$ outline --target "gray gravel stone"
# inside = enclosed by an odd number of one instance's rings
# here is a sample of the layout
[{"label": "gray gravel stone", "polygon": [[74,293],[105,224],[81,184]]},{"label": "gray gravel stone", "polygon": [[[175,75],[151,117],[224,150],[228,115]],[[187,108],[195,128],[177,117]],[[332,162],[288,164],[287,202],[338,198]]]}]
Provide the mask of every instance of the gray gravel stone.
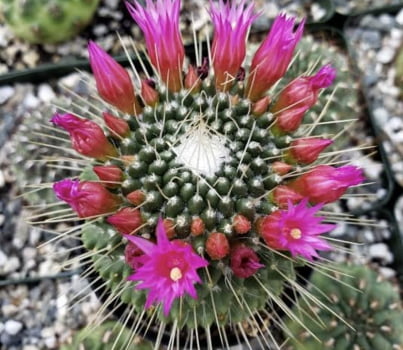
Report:
[{"label": "gray gravel stone", "polygon": [[4,331],[8,333],[10,335],[15,335],[19,333],[22,329],[23,328],[23,324],[20,322],[13,320],[8,320],[7,322],[6,320],[4,327]]}]

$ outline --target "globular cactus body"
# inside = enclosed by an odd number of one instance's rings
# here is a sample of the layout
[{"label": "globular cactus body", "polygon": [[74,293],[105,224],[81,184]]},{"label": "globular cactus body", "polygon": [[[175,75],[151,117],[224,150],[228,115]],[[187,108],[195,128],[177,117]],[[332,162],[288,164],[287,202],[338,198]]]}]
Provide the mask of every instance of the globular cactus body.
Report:
[{"label": "globular cactus body", "polygon": [[67,40],[75,35],[85,27],[89,23],[93,16],[100,0],[6,0],[0,0],[0,9],[3,14],[6,21],[16,35],[21,38],[31,43],[50,44],[56,43]]},{"label": "globular cactus body", "polygon": [[[306,300],[300,300],[298,306],[305,328],[295,322],[290,322],[288,326],[295,338],[291,339],[292,345],[289,349],[302,350],[321,350],[325,348],[331,348],[337,350],[347,349],[362,350],[403,350],[403,312],[398,291],[390,282],[382,280],[376,272],[365,266],[342,266],[337,268],[340,272],[331,274],[337,280],[334,281],[320,272],[314,272],[311,278],[313,288],[309,291],[329,308],[312,307]],[[305,329],[310,330],[318,339],[314,339]]]},{"label": "globular cactus body", "polygon": [[131,332],[120,323],[113,321],[107,321],[97,326],[95,330],[84,329],[75,334],[71,344],[62,346],[60,350],[110,350],[114,349],[119,350],[126,348],[132,350],[150,350],[153,348],[150,342],[137,337],[133,337]]}]

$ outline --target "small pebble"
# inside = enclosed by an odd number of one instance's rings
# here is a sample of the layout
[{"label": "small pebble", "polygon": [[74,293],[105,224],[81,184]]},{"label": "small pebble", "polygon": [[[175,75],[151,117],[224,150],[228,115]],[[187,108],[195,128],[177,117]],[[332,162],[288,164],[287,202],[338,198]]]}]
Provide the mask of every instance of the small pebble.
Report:
[{"label": "small pebble", "polygon": [[15,335],[19,333],[23,327],[23,324],[20,322],[13,320],[7,320],[4,326],[5,333],[6,332],[11,335]]}]

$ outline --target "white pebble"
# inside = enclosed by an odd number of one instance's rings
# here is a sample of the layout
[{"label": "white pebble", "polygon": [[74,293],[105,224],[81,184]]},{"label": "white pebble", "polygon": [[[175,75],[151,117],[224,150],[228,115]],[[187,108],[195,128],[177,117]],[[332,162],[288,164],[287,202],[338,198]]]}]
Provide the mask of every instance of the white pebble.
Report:
[{"label": "white pebble", "polygon": [[23,326],[24,325],[20,322],[13,320],[9,320],[5,323],[4,328],[5,332],[11,335],[15,335],[19,333],[21,330]]},{"label": "white pebble", "polygon": [[386,244],[382,243],[376,243],[378,244],[374,244],[369,247],[369,255],[374,259],[379,259],[387,263],[391,263],[393,260],[393,256],[389,250]]},{"label": "white pebble", "polygon": [[9,86],[5,86],[0,88],[0,105],[4,103],[11,97],[14,95],[15,90],[13,87]]},{"label": "white pebble", "polygon": [[379,62],[383,64],[387,64],[391,62],[392,62],[393,59],[395,54],[395,49],[394,51],[391,47],[385,46],[387,47],[384,47],[378,52],[377,57],[378,62]]}]

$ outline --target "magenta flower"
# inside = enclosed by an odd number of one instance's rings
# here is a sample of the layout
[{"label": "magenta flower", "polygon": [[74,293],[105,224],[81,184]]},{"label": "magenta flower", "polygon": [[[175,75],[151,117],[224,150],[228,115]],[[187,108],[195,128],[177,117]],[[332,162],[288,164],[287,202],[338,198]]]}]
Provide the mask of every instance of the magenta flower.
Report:
[{"label": "magenta flower", "polygon": [[261,225],[260,232],[267,245],[271,248],[281,250],[285,250],[290,251],[291,255],[294,257],[299,255],[311,261],[314,257],[318,257],[317,250],[331,250],[331,246],[325,241],[317,236],[333,229],[337,225],[329,224],[320,224],[324,217],[318,217],[314,215],[324,206],[321,203],[313,207],[307,207],[308,199],[304,199],[299,204],[293,205],[290,201],[287,210],[279,210],[265,217]]},{"label": "magenta flower", "polygon": [[257,255],[254,250],[249,247],[241,245],[234,248],[231,252],[230,260],[230,264],[231,268],[234,273],[234,275],[240,278],[247,278],[255,274],[258,269],[259,269],[265,266],[260,263]]},{"label": "magenta flower", "polygon": [[344,166],[337,168],[326,165],[319,165],[309,172],[304,174],[288,185],[303,196],[309,198],[309,201],[313,203],[327,203],[334,202],[342,196],[349,187],[360,184],[364,181],[362,170],[354,166]]},{"label": "magenta flower", "polygon": [[312,137],[310,138],[301,138],[296,140],[291,143],[290,148],[289,154],[292,160],[292,161],[303,164],[308,164],[312,163],[316,161],[321,152],[333,142],[331,139],[328,139],[316,137]]},{"label": "magenta flower", "polygon": [[284,90],[280,93],[279,97],[271,109],[271,112],[276,114],[276,123],[275,127],[282,133],[289,133],[295,131],[300,125],[306,111],[314,105],[316,104],[320,90],[321,89],[330,86],[335,79],[336,73],[335,69],[330,65],[324,65],[314,76],[302,76],[295,79],[286,86]]},{"label": "magenta flower", "polygon": [[78,180],[65,179],[55,183],[53,189],[57,197],[70,205],[74,211],[76,211],[80,218],[90,217],[104,214],[115,211],[121,203],[121,199],[117,195],[110,193],[101,183],[85,181],[81,182]]},{"label": "magenta flower", "polygon": [[212,46],[212,57],[215,75],[215,80],[217,89],[222,90],[226,90],[230,88],[240,68],[245,57],[246,49],[246,36],[250,26],[253,21],[257,16],[253,14],[254,4],[252,1],[245,9],[246,0],[240,0],[239,2],[225,3],[221,0],[217,3],[210,2],[210,13],[214,27],[214,34]]},{"label": "magenta flower", "polygon": [[87,119],[79,118],[71,114],[56,114],[51,118],[51,122],[67,131],[70,136],[73,148],[79,153],[86,156],[104,160],[109,157],[113,157],[117,156],[117,152],[114,146],[109,142],[100,126],[94,122]]},{"label": "magenta flower", "polygon": [[117,62],[94,42],[90,41],[88,45],[89,58],[92,71],[94,75],[98,92],[103,99],[123,112],[130,114],[138,114],[141,112],[141,108],[136,98],[133,85],[130,77],[127,71]]},{"label": "magenta flower", "polygon": [[280,14],[276,18],[268,35],[255,54],[252,61],[249,78],[247,83],[246,96],[253,101],[257,101],[267,90],[285,74],[292,57],[295,47],[301,38],[305,21],[304,19],[294,32],[295,18],[289,18],[284,14]]},{"label": "magenta flower", "polygon": [[175,92],[180,90],[182,86],[182,69],[184,58],[184,49],[179,28],[179,20],[180,0],[156,0],[155,2],[147,0],[145,9],[137,2],[132,3],[126,2],[126,5],[132,17],[137,23],[144,33],[147,49],[151,62],[159,73],[161,78],[167,85],[169,90]]},{"label": "magenta flower", "polygon": [[127,235],[125,237],[130,241],[138,246],[144,253],[141,259],[142,266],[132,275],[128,279],[134,281],[141,281],[136,285],[136,289],[149,289],[149,293],[144,307],[148,308],[155,302],[162,302],[164,315],[168,315],[174,299],[181,297],[186,293],[196,300],[197,294],[194,284],[198,282],[202,282],[196,271],[199,268],[207,266],[208,262],[195,253],[191,246],[181,241],[169,241],[162,220],[160,219],[156,228],[157,241],[156,245],[145,239],[139,237]]}]

